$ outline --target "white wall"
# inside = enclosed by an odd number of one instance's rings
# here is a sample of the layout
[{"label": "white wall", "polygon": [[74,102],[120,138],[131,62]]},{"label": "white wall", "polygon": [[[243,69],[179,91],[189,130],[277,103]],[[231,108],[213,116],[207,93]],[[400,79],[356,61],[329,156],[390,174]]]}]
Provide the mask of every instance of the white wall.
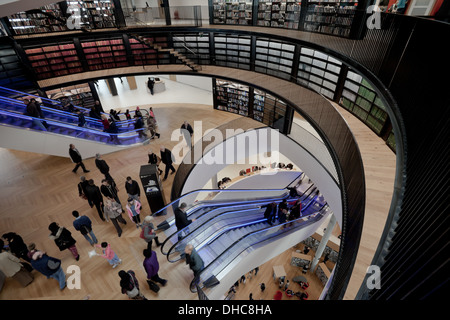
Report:
[{"label": "white wall", "polygon": [[[328,173],[309,153],[299,146],[289,138],[282,134],[280,134],[276,131],[269,128],[257,129],[267,132],[271,131],[274,134],[276,134],[279,140],[279,153],[292,160],[294,164],[299,163],[303,172],[313,181],[323,195],[332,210],[336,216],[338,222],[342,228],[342,205],[340,188]],[[184,194],[190,191],[202,188],[216,173],[228,166],[227,164],[197,164],[192,170],[185,182],[182,192]],[[223,142],[210,150],[204,155],[207,156],[214,152],[219,153],[226,149]],[[247,135],[246,132],[240,135]],[[244,155],[243,158],[249,157]],[[260,154],[258,152],[253,154]]]},{"label": "white wall", "polygon": [[211,92],[212,92],[212,78],[208,77],[193,76],[183,75],[176,75],[176,81],[191,86],[204,90]]},{"label": "white wall", "polygon": [[106,154],[121,150],[132,146],[116,146],[72,137],[40,131],[33,131],[25,129],[11,127],[0,125],[0,147],[10,149],[51,155],[65,157],[69,157],[68,151],[70,144],[74,144],[79,151],[84,159],[94,157],[96,153]]}]

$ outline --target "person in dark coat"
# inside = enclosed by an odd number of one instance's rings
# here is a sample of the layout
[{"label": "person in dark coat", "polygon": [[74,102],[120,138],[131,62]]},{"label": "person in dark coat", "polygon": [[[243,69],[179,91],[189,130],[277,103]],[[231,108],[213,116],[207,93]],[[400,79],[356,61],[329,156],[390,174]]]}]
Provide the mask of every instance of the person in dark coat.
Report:
[{"label": "person in dark coat", "polygon": [[61,266],[61,260],[49,256],[44,252],[35,249],[35,245],[34,243],[29,246],[30,251],[31,263],[32,267],[37,271],[41,273],[48,278],[53,278],[58,281],[61,291],[66,287],[66,283],[65,274]]},{"label": "person in dark coat", "polygon": [[92,245],[99,243],[92,229],[92,223],[90,219],[86,216],[84,215],[80,216],[78,211],[74,210],[72,214],[75,219],[73,222],[73,227],[74,225],[75,230],[79,231],[88,242]]},{"label": "person in dark coat", "polygon": [[114,180],[109,173],[110,169],[108,165],[104,159],[103,160],[101,156],[98,152],[96,155],[95,166],[96,164],[96,166],[103,175],[104,173],[105,179],[106,179],[110,181]]},{"label": "person in dark coat", "polygon": [[76,113],[78,117],[78,126],[81,127],[85,127],[86,125],[86,121],[84,113],[79,109],[78,110],[77,108]]},{"label": "person in dark coat", "polygon": [[97,114],[101,115],[101,113],[104,113],[104,110],[99,100],[96,100],[94,105],[93,107]]},{"label": "person in dark coat", "polygon": [[81,176],[80,178],[80,182],[78,183],[78,187],[79,197],[85,200],[87,200],[86,192],[86,188],[88,185],[88,180],[86,180],[85,176]]},{"label": "person in dark coat", "polygon": [[90,170],[87,170],[85,167],[84,163],[82,162],[82,158],[80,153],[75,147],[73,144],[70,144],[69,155],[73,162],[77,164],[76,165],[72,172],[76,173],[76,172],[81,165],[82,168],[84,173],[90,172]]},{"label": "person in dark coat", "polygon": [[158,171],[160,175],[161,175],[163,171],[160,168],[159,170],[159,165],[161,161],[161,158],[156,155],[152,150],[149,150],[148,155],[148,162],[149,164],[153,164],[157,165]]},{"label": "person in dark coat", "polygon": [[2,235],[2,238],[6,240],[9,247],[10,252],[16,256],[17,258],[21,258],[25,260],[26,261],[30,262],[30,258],[28,257],[28,253],[29,251],[27,246],[24,242],[21,236],[13,232],[9,232]]},{"label": "person in dark coat", "polygon": [[139,201],[140,201],[140,188],[137,182],[130,177],[128,176],[126,179],[125,188],[127,192],[128,196]]},{"label": "person in dark coat", "polygon": [[52,222],[48,228],[51,232],[49,236],[50,239],[53,240],[61,252],[62,251],[68,249],[72,254],[78,262],[80,257],[75,244],[76,240],[71,236],[71,232],[64,227],[60,227],[56,222]]},{"label": "person in dark coat", "polygon": [[194,131],[191,125],[186,121],[184,121],[184,122],[181,126],[181,130],[185,138],[186,144],[190,147],[192,143],[192,138]]},{"label": "person in dark coat", "polygon": [[268,223],[271,225],[272,225],[275,219],[276,211],[276,203],[274,202],[271,203],[265,206],[260,207],[262,208],[266,208],[266,209],[264,213],[264,218],[266,218]]},{"label": "person in dark coat", "polygon": [[[39,118],[44,119],[45,119],[45,117],[40,104],[35,98],[31,98],[30,101],[30,102],[35,104],[36,109],[39,115]],[[49,126],[46,121],[42,121],[42,125],[47,129],[49,128]]]},{"label": "person in dark coat", "polygon": [[149,287],[151,281],[160,283],[161,285],[165,286],[167,282],[167,280],[162,278],[158,275],[159,269],[159,265],[156,252],[149,249],[143,249],[143,254],[145,258],[143,262],[143,265],[145,270],[147,274],[147,282],[149,283]]},{"label": "person in dark coat", "polygon": [[40,115],[39,109],[36,105],[36,104],[27,99],[25,99],[23,100],[26,105],[26,110],[25,115],[35,118],[32,121],[37,127],[44,131],[48,131],[47,130],[46,126],[37,118],[41,118],[41,113]]},{"label": "person in dark coat", "polygon": [[302,207],[302,203],[300,199],[299,198],[291,209],[291,214],[290,212],[289,220],[294,220],[300,218],[301,214]]},{"label": "person in dark coat", "polygon": [[[119,200],[118,193],[118,189],[116,183],[112,180],[102,179],[102,184],[100,188],[101,192],[106,198],[113,199],[118,203],[121,205],[120,198]],[[125,211],[122,208],[123,212]]]},{"label": "person in dark coat", "polygon": [[160,147],[161,160],[165,165],[165,174],[163,180],[164,182],[167,178],[169,170],[173,171],[170,173],[173,174],[174,174],[176,170],[175,169],[173,166],[172,154],[171,151],[163,146]]},{"label": "person in dark coat", "polygon": [[192,244],[188,244],[185,248],[186,265],[188,263],[190,267],[193,272],[195,277],[203,270],[204,266],[204,262],[195,249]]},{"label": "person in dark coat", "polygon": [[[175,224],[177,228],[177,232],[185,228],[184,232],[185,234],[189,233],[189,229],[186,227],[188,226],[194,221],[189,219],[188,218],[186,212],[186,211],[187,206],[185,202],[181,203],[179,207],[175,209],[174,214],[175,220]],[[178,232],[178,239],[181,240],[182,236],[182,232]]]},{"label": "person in dark coat", "polygon": [[139,285],[138,281],[135,275],[134,271],[130,270],[127,271],[121,270],[118,274],[121,279],[120,281],[120,285],[122,294],[127,294],[128,298],[134,300],[147,300],[144,295],[140,292]]},{"label": "person in dark coat", "polygon": [[103,214],[104,211],[103,198],[102,194],[98,186],[95,185],[93,180],[91,178],[88,182],[88,186],[86,188],[86,194],[88,202],[92,209],[95,204],[98,213],[101,220],[105,221]]},{"label": "person in dark coat", "polygon": [[136,113],[134,117],[135,118],[135,122],[134,127],[135,130],[138,130],[139,137],[144,138],[144,139],[148,137],[147,136],[144,131],[146,131],[142,129],[144,128],[144,124],[141,116],[138,116]]},{"label": "person in dark coat", "polygon": [[102,120],[101,114],[100,113],[96,111],[95,107],[93,107],[95,106],[91,107],[91,109],[89,113],[89,117],[100,120]]},{"label": "person in dark coat", "polygon": [[150,91],[151,95],[155,94],[154,93],[154,88],[155,80],[154,82],[153,78],[149,77],[147,83],[147,85]]}]

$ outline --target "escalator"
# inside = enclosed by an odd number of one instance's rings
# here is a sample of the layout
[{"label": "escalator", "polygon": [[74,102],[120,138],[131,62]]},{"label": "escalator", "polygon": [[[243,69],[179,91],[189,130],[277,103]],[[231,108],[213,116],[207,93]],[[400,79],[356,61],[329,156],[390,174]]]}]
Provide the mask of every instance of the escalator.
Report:
[{"label": "escalator", "polygon": [[[197,288],[213,288],[223,279],[246,251],[253,251],[252,247],[284,237],[319,222],[328,211],[328,206],[323,197],[311,181],[300,181],[294,195],[288,188],[278,190],[272,197],[258,197],[258,194],[267,190],[251,190],[253,198],[231,200],[227,202],[221,201],[216,203],[212,200],[198,202],[187,211],[188,218],[194,220],[188,227],[178,231],[172,226],[166,229],[167,238],[161,247],[162,253],[167,255],[168,262],[176,262],[185,257],[184,250],[187,244],[192,244],[204,262],[205,267],[191,283],[191,291],[196,292]],[[283,223],[276,222],[271,226],[264,217],[264,206],[273,202],[278,204],[285,199],[291,205],[299,199],[302,203],[301,218]],[[216,193],[233,192],[230,190],[221,190]],[[177,205],[182,202],[176,200]],[[301,241],[297,237],[296,242]]]},{"label": "escalator", "polygon": [[[145,129],[134,130],[134,120],[114,121],[118,129],[116,133],[105,132],[101,120],[85,116],[86,123],[83,127],[78,126],[78,116],[72,112],[64,111],[61,102],[6,88],[0,87],[0,115],[1,147],[62,156],[68,156],[66,151],[68,144],[75,143],[79,146],[84,145],[85,149],[94,150],[98,144],[103,145],[99,151],[109,152],[119,149],[148,142],[149,138],[143,133]],[[26,115],[26,106],[22,99],[28,99],[35,98],[40,104],[44,118],[37,118]],[[74,107],[86,114],[90,111],[82,107]],[[58,147],[65,151],[63,155],[57,152]]]}]

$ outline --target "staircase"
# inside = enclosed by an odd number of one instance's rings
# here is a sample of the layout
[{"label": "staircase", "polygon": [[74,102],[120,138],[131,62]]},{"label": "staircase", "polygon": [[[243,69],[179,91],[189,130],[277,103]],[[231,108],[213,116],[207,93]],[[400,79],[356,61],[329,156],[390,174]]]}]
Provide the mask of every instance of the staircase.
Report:
[{"label": "staircase", "polygon": [[142,36],[135,34],[129,34],[129,36],[136,39],[142,43],[159,52],[164,52],[168,53],[173,56],[194,71],[201,71],[202,69],[200,65],[198,65],[194,62],[175,50],[176,49],[168,48],[163,48],[157,44],[153,43],[151,40],[146,39]]}]

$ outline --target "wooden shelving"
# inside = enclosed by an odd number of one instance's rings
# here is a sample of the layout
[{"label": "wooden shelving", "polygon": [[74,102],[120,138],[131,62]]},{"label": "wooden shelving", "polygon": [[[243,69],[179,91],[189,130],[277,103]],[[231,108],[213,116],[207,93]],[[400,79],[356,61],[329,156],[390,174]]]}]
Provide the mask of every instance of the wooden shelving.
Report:
[{"label": "wooden shelving", "polygon": [[55,100],[62,100],[63,97],[67,98],[71,101],[74,106],[78,106],[83,107],[88,109],[94,106],[95,101],[94,100],[93,95],[90,88],[88,83],[81,84],[65,87],[60,88],[46,91],[48,98]]},{"label": "wooden shelving", "polygon": [[83,49],[89,69],[90,71],[112,68],[121,67],[125,67],[129,66],[127,59],[125,47],[122,38],[117,39],[111,39],[99,41],[84,41],[80,43]]},{"label": "wooden shelving", "polygon": [[33,47],[25,48],[25,52],[36,74],[38,79],[43,79],[60,76],[81,72],[83,71],[82,66],[73,43],[68,43],[64,44],[56,44],[43,47]]}]

